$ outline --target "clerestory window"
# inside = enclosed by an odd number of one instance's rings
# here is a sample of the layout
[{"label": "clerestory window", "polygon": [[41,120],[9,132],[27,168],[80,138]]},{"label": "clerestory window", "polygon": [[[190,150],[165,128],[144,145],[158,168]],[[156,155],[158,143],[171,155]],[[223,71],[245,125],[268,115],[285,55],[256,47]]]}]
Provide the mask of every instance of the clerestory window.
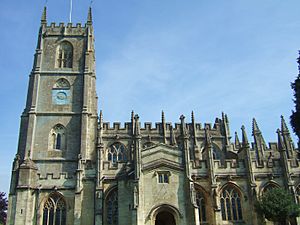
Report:
[{"label": "clerestory window", "polygon": [[66,204],[64,199],[63,196],[57,193],[51,193],[48,198],[44,204],[43,209],[43,225],[66,225]]}]

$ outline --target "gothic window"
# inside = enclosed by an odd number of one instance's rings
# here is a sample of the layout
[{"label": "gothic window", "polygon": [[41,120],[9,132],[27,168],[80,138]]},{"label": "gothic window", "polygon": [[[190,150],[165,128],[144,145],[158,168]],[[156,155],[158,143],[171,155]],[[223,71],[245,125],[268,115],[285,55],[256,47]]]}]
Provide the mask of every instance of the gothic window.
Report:
[{"label": "gothic window", "polygon": [[241,196],[240,195],[238,191],[233,187],[229,186],[225,188],[222,191],[220,198],[221,210],[222,214],[222,218],[223,220],[232,221],[239,221],[243,219],[242,214]]},{"label": "gothic window", "polygon": [[115,190],[111,191],[107,197],[106,202],[106,219],[107,225],[118,225],[118,191],[117,189],[113,189]]},{"label": "gothic window", "polygon": [[66,225],[66,204],[63,198],[60,194],[56,193],[51,193],[53,194],[50,194],[47,200],[44,204],[43,209],[43,225]]},{"label": "gothic window", "polygon": [[205,199],[203,193],[199,191],[197,191],[196,196],[196,204],[198,208],[198,212],[199,218],[200,223],[205,222],[206,222],[206,216]]},{"label": "gothic window", "polygon": [[66,148],[66,134],[65,127],[63,125],[59,124],[56,124],[52,129],[50,133],[50,140],[49,147],[50,149],[63,150]]},{"label": "gothic window", "polygon": [[73,60],[73,48],[72,44],[66,41],[64,41],[58,45],[57,50],[57,56],[56,67],[59,68],[72,68]]},{"label": "gothic window", "polygon": [[273,183],[268,183],[263,189],[262,195],[263,195],[270,190],[274,188],[278,188],[278,186]]},{"label": "gothic window", "polygon": [[127,153],[126,149],[124,145],[120,143],[115,143],[109,147],[108,152],[108,161],[111,161],[112,163],[121,162],[127,161]]}]

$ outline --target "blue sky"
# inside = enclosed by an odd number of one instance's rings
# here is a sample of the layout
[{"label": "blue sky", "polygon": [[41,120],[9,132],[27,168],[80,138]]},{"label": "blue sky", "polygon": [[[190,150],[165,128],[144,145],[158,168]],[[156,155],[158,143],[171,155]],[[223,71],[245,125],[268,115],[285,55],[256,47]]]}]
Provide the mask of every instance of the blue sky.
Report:
[{"label": "blue sky", "polygon": [[[99,105],[103,112],[105,121],[129,121],[132,108],[140,115],[141,121],[160,121],[161,110],[165,111],[167,121],[178,122],[180,114],[186,115],[188,122],[193,109],[197,121],[202,123],[209,122],[213,123],[216,117],[220,117],[222,111],[228,114],[232,133],[239,131],[242,124],[246,126],[250,139],[252,117],[256,118],[267,142],[277,140],[275,132],[280,125],[280,115],[284,115],[287,121],[293,108],[291,83],[298,73],[296,60],[298,53],[300,38],[300,0],[234,0],[222,1],[186,0],[93,0],[93,14],[96,43],[97,77],[97,90],[99,97]],[[1,36],[0,67],[1,96],[0,139],[1,156],[0,191],[8,191],[12,161],[17,149],[20,116],[24,108],[28,82],[28,76],[32,68],[33,58],[37,40],[40,18],[45,1],[21,0],[17,1],[1,0],[0,15]],[[69,0],[48,0],[48,22],[69,22]],[[73,0],[73,10],[72,23],[85,22],[90,1]]]}]

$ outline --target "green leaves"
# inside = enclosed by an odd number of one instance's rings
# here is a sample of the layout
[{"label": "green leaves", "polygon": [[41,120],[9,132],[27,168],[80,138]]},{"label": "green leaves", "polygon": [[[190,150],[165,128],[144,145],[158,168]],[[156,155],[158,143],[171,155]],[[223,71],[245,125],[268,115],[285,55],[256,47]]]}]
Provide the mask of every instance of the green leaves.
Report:
[{"label": "green leaves", "polygon": [[4,192],[0,192],[0,224],[6,224],[6,220],[7,214],[6,214],[8,203],[6,196],[5,198],[5,194]]},{"label": "green leaves", "polygon": [[255,205],[256,211],[259,213],[263,214],[268,220],[276,222],[280,222],[285,225],[285,222],[288,218],[298,216],[300,213],[300,206],[295,203],[291,194],[283,189],[279,188],[274,188],[265,192],[261,198]]}]

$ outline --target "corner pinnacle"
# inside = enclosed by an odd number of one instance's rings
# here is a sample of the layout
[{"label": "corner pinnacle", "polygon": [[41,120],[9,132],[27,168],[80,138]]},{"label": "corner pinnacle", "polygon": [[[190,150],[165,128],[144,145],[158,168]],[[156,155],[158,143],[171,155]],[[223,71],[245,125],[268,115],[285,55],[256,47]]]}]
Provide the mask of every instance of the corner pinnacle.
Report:
[{"label": "corner pinnacle", "polygon": [[41,19],[41,24],[47,24],[47,8],[45,5],[44,7]]},{"label": "corner pinnacle", "polygon": [[92,25],[92,10],[90,6],[89,8],[87,20],[87,24],[89,25]]}]

